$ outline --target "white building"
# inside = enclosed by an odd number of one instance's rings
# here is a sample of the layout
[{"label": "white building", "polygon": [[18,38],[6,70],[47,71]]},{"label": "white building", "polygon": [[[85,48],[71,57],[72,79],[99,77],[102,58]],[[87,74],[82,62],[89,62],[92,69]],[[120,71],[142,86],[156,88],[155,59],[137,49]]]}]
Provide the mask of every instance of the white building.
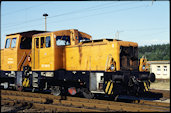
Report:
[{"label": "white building", "polygon": [[156,75],[156,79],[170,79],[170,61],[148,61],[148,62],[150,65],[150,72],[154,73]]}]

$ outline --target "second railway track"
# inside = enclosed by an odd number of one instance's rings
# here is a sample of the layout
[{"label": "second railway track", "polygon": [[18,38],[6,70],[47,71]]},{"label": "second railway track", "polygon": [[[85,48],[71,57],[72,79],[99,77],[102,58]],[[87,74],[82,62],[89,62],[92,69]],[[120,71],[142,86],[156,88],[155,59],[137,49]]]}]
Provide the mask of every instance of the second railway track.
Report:
[{"label": "second railway track", "polygon": [[129,103],[117,102],[101,100],[93,99],[89,99],[74,97],[70,97],[68,96],[66,100],[61,100],[61,97],[59,96],[54,96],[49,94],[45,94],[26,92],[22,92],[5,90],[1,90],[1,103],[5,105],[6,104],[12,105],[12,106],[17,104],[22,105],[27,105],[28,108],[39,109],[54,111],[61,112],[106,112],[124,111],[131,112],[169,112],[170,110],[170,105],[169,103],[165,103],[148,101],[140,101],[140,103]]},{"label": "second railway track", "polygon": [[156,93],[162,93],[164,98],[169,99],[170,99],[170,90],[156,90],[152,89],[149,91]]}]

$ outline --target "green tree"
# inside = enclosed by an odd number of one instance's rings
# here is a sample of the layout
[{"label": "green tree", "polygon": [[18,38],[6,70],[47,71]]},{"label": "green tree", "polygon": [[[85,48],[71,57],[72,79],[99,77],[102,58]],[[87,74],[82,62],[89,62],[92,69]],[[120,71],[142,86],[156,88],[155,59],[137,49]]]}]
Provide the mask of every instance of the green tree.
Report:
[{"label": "green tree", "polygon": [[160,44],[162,45],[156,44],[158,45],[143,46],[139,47],[139,57],[140,59],[143,55],[146,56],[147,59],[150,60],[170,60],[170,44]]}]

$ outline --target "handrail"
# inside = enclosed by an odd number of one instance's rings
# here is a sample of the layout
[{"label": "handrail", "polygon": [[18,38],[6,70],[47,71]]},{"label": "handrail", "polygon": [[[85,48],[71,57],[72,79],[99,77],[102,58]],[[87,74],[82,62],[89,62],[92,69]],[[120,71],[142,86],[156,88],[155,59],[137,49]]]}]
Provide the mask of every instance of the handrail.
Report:
[{"label": "handrail", "polygon": [[28,55],[26,57],[23,64],[21,65],[24,65],[28,56],[31,54],[31,50]]},{"label": "handrail", "polygon": [[112,56],[110,53],[107,57],[105,68],[105,73],[107,71],[108,65],[108,64],[110,60],[109,60]]},{"label": "handrail", "polygon": [[[28,55],[26,53],[25,51],[21,59],[17,66],[18,67],[18,69],[21,69],[21,67],[24,65],[28,56],[31,54],[31,50]],[[23,60],[22,64],[20,63]],[[19,67],[20,64],[22,65]],[[26,56],[25,55],[26,55]],[[25,57],[24,56],[25,56]],[[24,59],[24,60],[23,59]]]},{"label": "handrail", "polygon": [[26,52],[24,52],[24,53],[17,66],[18,70],[19,68],[18,69],[19,66],[21,61],[23,60],[24,56],[25,54],[26,56]]}]

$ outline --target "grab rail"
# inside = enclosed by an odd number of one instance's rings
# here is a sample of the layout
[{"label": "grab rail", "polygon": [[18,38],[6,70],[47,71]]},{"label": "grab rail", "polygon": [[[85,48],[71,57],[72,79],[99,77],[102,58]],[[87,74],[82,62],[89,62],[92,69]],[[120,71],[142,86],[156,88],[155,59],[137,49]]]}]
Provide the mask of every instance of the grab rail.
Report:
[{"label": "grab rail", "polygon": [[[20,69],[21,71],[21,67],[25,64],[27,57],[31,54],[31,50],[28,55],[27,55],[25,51],[17,66],[19,71]],[[19,68],[19,66],[20,66],[20,67]]]},{"label": "grab rail", "polygon": [[26,52],[24,52],[24,53],[17,66],[18,69],[20,69],[19,66],[21,62],[26,54]]},{"label": "grab rail", "polygon": [[112,56],[110,53],[107,57],[105,68],[105,73],[107,71],[108,65],[109,62]]},{"label": "grab rail", "polygon": [[26,57],[22,65],[23,66],[25,64],[26,60],[31,53],[31,50],[28,55]]}]

